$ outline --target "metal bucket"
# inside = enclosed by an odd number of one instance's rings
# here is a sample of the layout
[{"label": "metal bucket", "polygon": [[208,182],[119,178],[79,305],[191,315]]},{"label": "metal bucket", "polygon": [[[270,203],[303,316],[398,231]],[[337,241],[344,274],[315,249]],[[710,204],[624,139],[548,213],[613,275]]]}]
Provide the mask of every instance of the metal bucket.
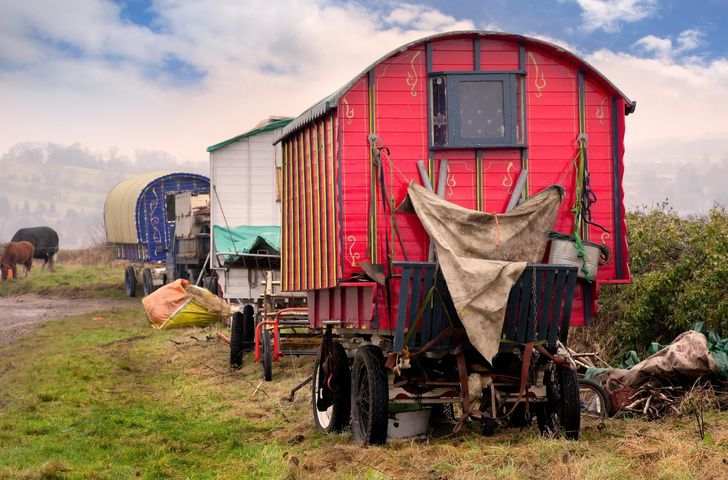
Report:
[{"label": "metal bucket", "polygon": [[[553,264],[565,264],[574,265],[579,267],[578,278],[587,278],[583,268],[583,264],[582,260],[579,256],[579,252],[576,248],[575,243],[567,240],[557,239],[552,239],[548,263]],[[594,281],[596,277],[601,253],[599,247],[588,242],[583,243],[587,267],[589,271],[588,281]]]},{"label": "metal bucket", "polygon": [[424,438],[426,434],[426,430],[429,423],[431,408],[421,408],[423,409],[408,411],[401,411],[390,415],[387,433],[388,440],[407,440]]}]

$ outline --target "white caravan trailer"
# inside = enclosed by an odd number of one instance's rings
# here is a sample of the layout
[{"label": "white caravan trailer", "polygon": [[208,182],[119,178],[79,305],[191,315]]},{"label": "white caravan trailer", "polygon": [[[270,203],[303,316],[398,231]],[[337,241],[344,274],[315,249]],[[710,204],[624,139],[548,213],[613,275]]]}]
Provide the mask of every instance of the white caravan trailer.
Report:
[{"label": "white caravan trailer", "polygon": [[281,117],[272,117],[260,123],[252,130],[207,148],[210,154],[211,210],[211,266],[218,274],[220,292],[224,298],[246,303],[254,303],[263,292],[263,283],[266,270],[274,270],[277,279],[279,270],[280,213],[280,190],[278,186],[278,177],[281,166],[281,147],[272,142],[292,119]]}]

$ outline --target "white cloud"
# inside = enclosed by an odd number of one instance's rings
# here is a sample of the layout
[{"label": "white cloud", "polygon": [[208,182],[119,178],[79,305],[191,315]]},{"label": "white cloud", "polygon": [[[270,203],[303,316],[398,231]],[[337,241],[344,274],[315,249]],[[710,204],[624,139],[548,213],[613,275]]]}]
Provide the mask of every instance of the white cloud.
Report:
[{"label": "white cloud", "polygon": [[[652,35],[645,36],[634,43],[633,47],[644,53],[651,54],[660,59],[669,62],[682,55],[703,45],[705,41],[701,40],[705,33],[697,29],[691,29],[683,32],[679,35],[675,43],[669,38],[662,38]],[[690,57],[692,61],[698,57]]]},{"label": "white cloud", "polygon": [[[107,0],[69,0],[72,5],[54,0],[35,0],[31,2],[3,2],[0,6],[0,100],[4,113],[0,118],[0,153],[22,141],[51,141],[63,144],[79,142],[98,152],[116,145],[120,153],[132,157],[135,150],[168,151],[180,160],[205,160],[205,147],[248,130],[268,115],[297,115],[353,78],[370,63],[403,44],[440,31],[473,29],[471,21],[460,21],[433,8],[400,4],[393,10],[374,9],[359,1],[309,0],[231,2],[224,0],[158,0],[152,5],[158,20],[154,30],[120,19],[120,8]],[[206,74],[198,85],[176,88],[162,67],[171,56]]]},{"label": "white cloud", "polygon": [[613,33],[620,31],[623,24],[635,22],[643,19],[653,14],[657,10],[658,0],[574,0],[581,6],[584,11],[582,15],[584,22],[583,28],[589,31],[601,29],[607,32]]},{"label": "white cloud", "polygon": [[[601,50],[587,57],[588,61],[597,68],[630,98],[637,101],[636,113],[627,117],[627,156],[638,153],[638,157],[632,157],[634,161],[648,162],[660,159],[683,163],[699,161],[707,155],[724,163],[728,157],[728,124],[726,120],[725,107],[728,103],[728,59],[719,59],[705,65],[687,62],[680,63],[658,59],[646,59],[627,54]],[[662,148],[669,144],[671,148]],[[695,148],[701,145],[705,148]]]}]

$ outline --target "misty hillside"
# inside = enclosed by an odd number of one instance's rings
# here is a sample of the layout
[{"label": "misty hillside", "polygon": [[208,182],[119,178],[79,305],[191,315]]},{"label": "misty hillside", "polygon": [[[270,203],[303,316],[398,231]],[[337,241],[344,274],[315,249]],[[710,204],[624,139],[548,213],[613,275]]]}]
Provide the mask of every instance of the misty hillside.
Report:
[{"label": "misty hillside", "polygon": [[210,175],[207,163],[191,164],[181,164],[163,152],[138,152],[134,161],[111,150],[105,154],[93,153],[80,145],[64,146],[47,143],[23,143],[16,145],[0,158],[0,180],[3,186],[0,194],[0,242],[8,242],[19,228],[44,225],[52,227],[59,233],[61,249],[75,249],[87,247],[104,239],[103,210],[106,197],[110,190],[123,180],[142,173],[161,170],[183,171]]}]

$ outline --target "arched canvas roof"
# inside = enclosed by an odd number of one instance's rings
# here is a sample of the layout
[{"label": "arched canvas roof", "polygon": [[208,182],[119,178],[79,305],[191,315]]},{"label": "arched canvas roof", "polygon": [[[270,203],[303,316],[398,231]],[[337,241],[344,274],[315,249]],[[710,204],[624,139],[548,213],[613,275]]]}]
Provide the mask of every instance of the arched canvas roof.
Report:
[{"label": "arched canvas roof", "polygon": [[162,171],[143,174],[126,180],[116,185],[107,196],[104,209],[104,219],[107,235],[107,241],[111,243],[135,244],[143,242],[139,237],[138,219],[139,203],[146,189],[165,179],[178,177],[183,178],[195,178],[206,181],[209,186],[209,179],[202,175],[191,173],[181,172]]},{"label": "arched canvas roof", "polygon": [[445,40],[461,38],[487,38],[512,41],[543,50],[544,52],[557,58],[561,57],[577,66],[601,82],[604,87],[618,97],[624,98],[627,104],[633,109],[635,104],[601,73],[584,60],[560,46],[535,38],[502,32],[473,30],[471,31],[458,31],[436,34],[406,44],[388,53],[373,63],[350,81],[332,94],[305,111],[286,126],[275,140],[276,144],[303,126],[323,116],[336,107],[341,97],[364,75],[376,66],[393,56],[406,51],[414,46],[439,40]]}]

